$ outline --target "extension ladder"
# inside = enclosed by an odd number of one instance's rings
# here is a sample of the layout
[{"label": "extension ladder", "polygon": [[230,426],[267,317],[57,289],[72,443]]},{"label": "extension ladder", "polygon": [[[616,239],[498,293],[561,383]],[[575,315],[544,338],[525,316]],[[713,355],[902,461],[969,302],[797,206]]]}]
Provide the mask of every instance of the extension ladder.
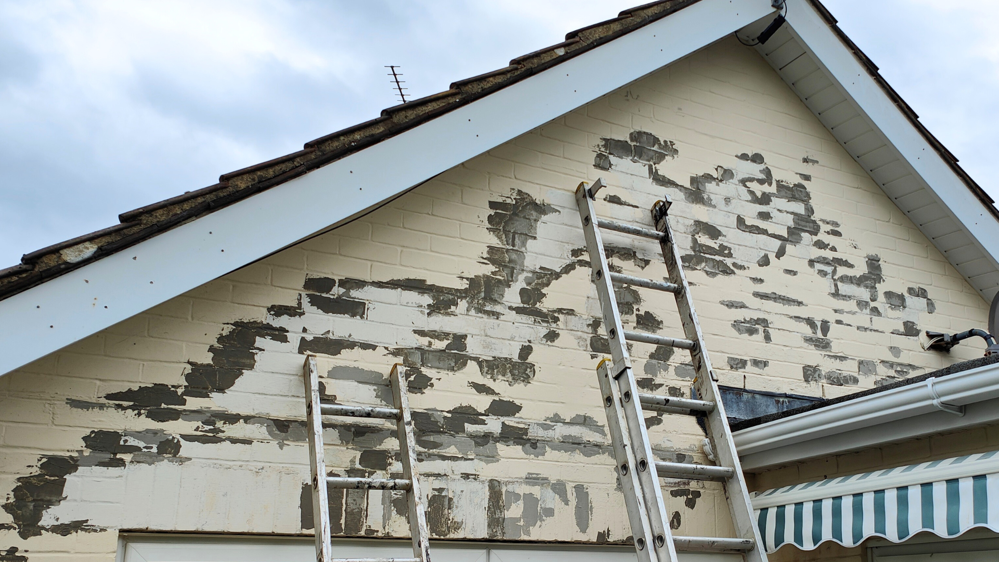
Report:
[{"label": "extension ladder", "polygon": [[[415,443],[404,368],[398,364],[393,366],[390,377],[395,408],[338,405],[321,403],[316,358],[310,355],[306,359],[304,368],[306,395],[306,406],[311,472],[317,562],[430,562],[428,529],[423,498],[418,479]],[[414,558],[333,558],[332,550],[328,489],[403,490],[408,491],[409,520],[414,554]],[[327,476],[324,457],[323,416],[374,418],[396,421],[404,479],[388,479],[333,477]]]},{"label": "extension ladder", "polygon": [[[598,191],[606,184],[599,178],[591,187],[584,182],[576,189],[576,197],[612,357],[599,363],[597,372],[621,482],[638,559],[643,562],[676,562],[678,551],[741,552],[747,562],[766,562],[767,558],[753,518],[753,512],[745,482],[681,263],[679,250],[668,223],[669,199],[657,202],[651,210],[656,230],[597,218],[593,205]],[[660,478],[722,481],[738,538],[673,537],[659,482]],[[696,374],[693,384],[697,399],[687,399],[639,393],[627,346],[628,341],[673,347],[689,351]],[[711,446],[718,466],[657,461],[653,453],[642,410],[700,416],[704,416],[709,437],[704,448]],[[624,330],[615,298],[614,283],[673,293],[686,338],[673,338]],[[600,229],[659,241],[669,277],[668,283],[611,272],[605,253]]]}]

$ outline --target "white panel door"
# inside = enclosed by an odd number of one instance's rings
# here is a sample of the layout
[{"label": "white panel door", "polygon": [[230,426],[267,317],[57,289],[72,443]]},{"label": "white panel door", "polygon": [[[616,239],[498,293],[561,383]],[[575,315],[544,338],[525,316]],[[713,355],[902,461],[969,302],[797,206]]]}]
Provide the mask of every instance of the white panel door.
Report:
[{"label": "white panel door", "polygon": [[916,539],[897,545],[874,546],[869,549],[870,554],[869,559],[873,562],[994,562],[999,560],[999,538],[994,538],[997,534],[984,529],[975,529],[964,536],[985,537],[987,538],[942,539],[932,536],[923,535]]}]

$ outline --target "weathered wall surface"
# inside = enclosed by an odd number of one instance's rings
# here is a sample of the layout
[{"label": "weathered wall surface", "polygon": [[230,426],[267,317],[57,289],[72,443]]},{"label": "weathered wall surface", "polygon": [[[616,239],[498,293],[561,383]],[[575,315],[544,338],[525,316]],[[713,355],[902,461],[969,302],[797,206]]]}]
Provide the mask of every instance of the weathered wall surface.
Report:
[{"label": "weathered wall surface", "polygon": [[[753,490],[760,491],[802,483],[943,459],[990,451],[999,450],[999,425],[991,425],[937,435],[925,438],[912,439],[884,446],[792,464],[762,473],[751,475],[748,482]],[[832,542],[826,543],[813,551],[804,552],[792,546],[785,546],[769,557],[773,562],[796,561],[848,562],[863,562],[866,545],[875,539],[870,539],[858,547],[847,548]]]},{"label": "weathered wall surface", "polygon": [[[728,39],[457,167],[360,220],[244,268],[0,379],[1,489],[8,491],[0,518],[0,543],[12,557],[108,560],[119,529],[297,534],[311,527],[301,371],[304,353],[318,354],[327,395],[343,403],[377,403],[386,398],[385,380],[392,362],[407,365],[432,532],[437,537],[507,540],[622,541],[630,534],[615,480],[594,369],[606,346],[572,192],[579,181],[602,176],[610,183],[597,207],[607,217],[648,224],[648,207],[665,194],[674,198],[674,224],[712,357],[724,385],[824,396],[839,395],[978,355],[974,345],[963,345],[950,356],[920,352],[915,335],[922,329],[962,329],[984,323],[986,305],[851,159],[755,53]],[[328,467],[339,475],[363,476],[400,470],[392,431],[384,426],[351,420],[328,432]],[[348,535],[406,534],[402,496],[350,491],[333,493],[334,531]],[[698,483],[671,482],[667,494],[677,534],[729,534],[717,490]],[[686,354],[644,345],[633,346],[640,386],[656,392],[687,395],[692,374]],[[624,289],[618,298],[627,324],[666,335],[680,332],[671,297]],[[663,458],[704,460],[695,421],[652,416],[648,421]],[[656,246],[607,234],[612,263],[624,272],[655,278],[665,274]]]}]

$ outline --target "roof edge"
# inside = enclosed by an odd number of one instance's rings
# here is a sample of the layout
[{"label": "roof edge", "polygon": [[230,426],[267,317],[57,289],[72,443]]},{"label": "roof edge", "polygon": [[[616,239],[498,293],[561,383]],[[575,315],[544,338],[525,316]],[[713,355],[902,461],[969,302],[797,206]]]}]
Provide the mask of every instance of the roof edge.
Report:
[{"label": "roof edge", "polygon": [[[512,71],[460,87],[461,94],[413,107],[396,107],[388,117],[371,121],[368,127],[330,139],[273,166],[227,179],[227,186],[138,217],[138,225],[103,240],[87,262],[70,263],[45,255],[45,270],[30,278],[19,272],[0,280],[0,316],[19,319],[17,323],[0,323],[0,373],[4,373],[326,229],[343,224],[437,174],[673,62],[774,12],[768,0],[744,0],[744,8],[734,13],[726,0],[667,0],[636,14],[634,18],[586,32],[562,54],[549,52]],[[566,72],[545,72],[558,65],[566,65]],[[399,161],[401,166],[386,168],[384,161]],[[56,277],[44,283],[34,282],[44,275]],[[647,51],[647,57],[627,56],[637,51]],[[284,221],[266,220],[275,216],[289,217]],[[269,188],[289,184],[278,193]],[[653,17],[668,12],[677,18]]]},{"label": "roof edge", "polygon": [[918,115],[879,72],[879,68],[846,34],[838,25],[838,21],[824,5],[818,0],[808,0],[838,38],[852,53],[893,103],[913,125],[923,137],[967,186],[972,193],[984,204],[995,219],[999,221],[999,209],[992,198],[959,164],[958,158],[937,139],[919,119]]},{"label": "roof edge", "polygon": [[[286,182],[399,134],[524,80],[697,3],[703,0],[661,0],[628,10],[629,16],[615,18],[572,32],[579,37],[517,58],[518,64],[454,83],[449,90],[388,108],[379,117],[305,143],[303,149],[265,162],[220,175],[220,183],[123,213],[118,218],[133,223],[132,228],[148,236],[155,235],[193,218],[209,213]],[[109,254],[107,250],[93,253],[78,262],[67,262],[52,248],[65,249],[71,245],[91,242],[103,246],[112,243],[116,251],[142,240],[142,236],[125,235],[127,228],[117,225],[99,231],[103,236],[86,235],[32,253],[38,263],[30,269],[15,266],[0,270],[0,301],[50,279],[87,265]],[[120,244],[126,238],[131,242]]]}]

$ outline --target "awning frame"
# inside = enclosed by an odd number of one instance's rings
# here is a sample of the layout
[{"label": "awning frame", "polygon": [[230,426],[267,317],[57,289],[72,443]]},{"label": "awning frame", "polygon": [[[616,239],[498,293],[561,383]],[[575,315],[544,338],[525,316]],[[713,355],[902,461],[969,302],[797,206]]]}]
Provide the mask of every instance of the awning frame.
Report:
[{"label": "awning frame", "polygon": [[999,450],[789,486],[755,494],[752,501],[766,552],[773,552],[790,543],[802,550],[812,550],[826,542],[835,542],[846,547],[855,547],[871,537],[880,537],[895,543],[902,542],[921,532],[929,532],[943,538],[955,538],[974,528],[985,528],[999,532]]}]

